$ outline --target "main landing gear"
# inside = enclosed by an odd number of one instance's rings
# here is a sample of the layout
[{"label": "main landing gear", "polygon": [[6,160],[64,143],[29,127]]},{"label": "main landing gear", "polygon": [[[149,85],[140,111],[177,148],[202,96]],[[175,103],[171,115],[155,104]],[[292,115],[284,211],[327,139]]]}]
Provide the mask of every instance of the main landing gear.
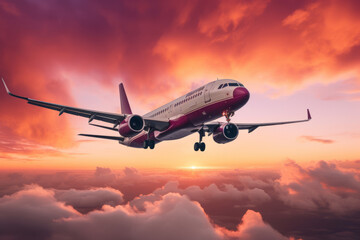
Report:
[{"label": "main landing gear", "polygon": [[205,143],[201,141],[203,140],[202,139],[205,135],[204,131],[205,130],[201,129],[197,132],[199,132],[199,142],[196,142],[194,145],[194,150],[197,151],[200,149],[202,151],[204,151],[206,147]]},{"label": "main landing gear", "polygon": [[153,140],[145,140],[143,144],[143,148],[146,149],[149,147],[150,149],[154,149],[155,145],[155,141]]},{"label": "main landing gear", "polygon": [[150,139],[149,138],[150,132],[151,134],[152,129],[149,129],[147,133],[147,138],[144,142],[143,144],[143,148],[146,149],[149,147],[150,149],[154,149],[155,145],[155,141]]}]

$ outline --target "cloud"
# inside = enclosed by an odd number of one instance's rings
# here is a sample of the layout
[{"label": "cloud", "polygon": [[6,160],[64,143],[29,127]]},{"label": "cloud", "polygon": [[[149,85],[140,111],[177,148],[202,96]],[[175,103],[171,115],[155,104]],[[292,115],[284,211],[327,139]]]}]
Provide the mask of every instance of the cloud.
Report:
[{"label": "cloud", "polygon": [[313,85],[309,91],[313,92],[313,95],[318,98],[322,100],[329,101],[359,101],[360,99],[360,82],[356,79],[352,78],[350,79],[340,80],[333,83],[327,84],[323,84]]},{"label": "cloud", "polygon": [[159,201],[152,204],[147,205],[145,213],[137,214],[122,206],[114,208],[106,207],[103,212],[93,212],[79,218],[73,218],[61,223],[59,227],[60,239],[65,239],[74,235],[78,236],[82,239],[97,239],[104,236],[104,229],[106,233],[105,239],[112,239],[120,237],[126,239],[145,239],[150,237],[154,239],[220,239],[214,228],[210,223],[201,207],[197,204],[188,200],[186,197],[175,194],[168,194]]},{"label": "cloud", "polygon": [[[166,217],[174,216],[172,210],[181,209],[180,205],[191,206],[195,204],[201,215],[194,217],[205,218],[209,223],[219,239],[237,239],[240,235],[245,238],[249,231],[256,237],[255,233],[275,229],[273,234],[279,233],[284,236],[306,239],[332,239],[345,234],[351,239],[359,235],[356,231],[360,214],[360,172],[356,161],[321,161],[316,163],[300,164],[290,160],[284,166],[274,169],[200,170],[194,172],[184,171],[144,171],[132,168],[126,168],[120,171],[99,167],[93,171],[66,171],[50,172],[0,171],[0,202],[10,204],[15,210],[6,214],[15,216],[24,210],[16,205],[26,201],[25,207],[36,203],[40,208],[44,202],[51,201],[46,206],[60,206],[61,212],[54,217],[56,223],[50,224],[50,228],[61,227],[62,235],[72,236],[72,231],[79,235],[75,225],[91,227],[104,221],[104,228],[112,233],[114,221],[105,222],[114,217],[130,228],[130,226],[136,229],[135,225],[138,220],[142,223],[151,222],[153,218],[160,221],[171,222]],[[159,209],[165,198],[174,204],[166,210]],[[259,230],[253,225],[245,224],[248,216],[258,223]],[[30,196],[18,201],[19,196]],[[35,229],[43,230],[37,224]],[[95,236],[100,233],[89,232]]]},{"label": "cloud", "polygon": [[309,16],[309,12],[306,11],[301,9],[299,9],[297,10],[283,20],[283,24],[286,26],[287,25],[294,27],[296,27],[300,25],[301,24],[306,21]]},{"label": "cloud", "polygon": [[[250,210],[243,216],[242,223],[238,227],[237,231],[229,231],[212,224],[204,211],[197,202],[190,201],[187,197],[172,193],[162,196],[160,200],[153,203],[148,203],[144,212],[138,214],[129,205],[105,206],[100,210],[93,211],[85,215],[76,212],[73,208],[66,206],[62,203],[57,201],[52,190],[44,189],[38,186],[32,185],[14,194],[0,199],[0,208],[2,213],[0,217],[0,237],[15,239],[26,238],[43,239],[115,239],[119,238],[136,240],[152,238],[161,240],[162,239],[231,239],[235,236],[244,239],[259,239],[266,236],[270,239],[287,239],[269,226],[264,223],[260,214]],[[73,197],[79,196],[72,192]]]},{"label": "cloud", "polygon": [[237,28],[241,21],[245,20],[247,18],[256,16],[262,14],[267,5],[271,1],[267,0],[243,1],[241,2],[232,0],[224,2],[223,1],[219,2],[217,7],[201,18],[199,22],[198,27],[201,33],[204,33],[209,36],[213,35],[215,31],[220,30],[225,33]]},{"label": "cloud", "polygon": [[334,140],[329,139],[325,139],[312,136],[301,136],[300,138],[308,141],[321,143],[324,144],[331,144],[335,142]]},{"label": "cloud", "polygon": [[199,202],[203,204],[207,202],[211,202],[218,201],[222,202],[229,201],[235,201],[239,204],[250,204],[248,203],[257,204],[271,200],[270,197],[264,190],[256,188],[251,189],[239,190],[231,184],[225,184],[223,190],[220,190],[217,185],[213,184],[207,186],[202,189],[198,186],[190,186],[185,189],[181,189],[178,182],[173,181],[167,183],[161,188],[157,189],[152,193],[148,195],[142,195],[135,199],[130,202],[130,204],[140,210],[143,210],[147,202],[153,202],[159,199],[163,196],[169,193],[177,193],[188,196],[191,200]]},{"label": "cloud", "polygon": [[[359,59],[360,31],[358,27],[360,22],[358,2],[353,0],[341,1],[327,1],[297,2],[261,0],[251,1],[189,1],[173,2],[158,0],[149,4],[146,0],[133,3],[125,1],[100,2],[96,1],[79,1],[75,4],[70,0],[41,3],[37,1],[22,2],[5,0],[0,3],[0,29],[2,33],[0,40],[0,72],[14,92],[33,98],[67,105],[78,106],[73,94],[73,85],[80,86],[96,82],[100,91],[107,91],[115,82],[124,81],[130,93],[136,91],[138,97],[134,103],[143,107],[143,111],[177,96],[193,86],[195,80],[199,85],[217,77],[248,79],[246,84],[253,87],[254,91],[262,91],[259,85],[276,85],[281,93],[287,94],[302,88],[305,83],[327,83],[336,81],[344,75],[359,83]],[[0,94],[0,107],[3,111],[1,125],[14,130],[7,135],[13,138],[20,135],[32,143],[61,148],[74,147],[74,135],[70,119],[59,118],[53,111],[30,106],[17,99]]]},{"label": "cloud", "polygon": [[355,174],[350,172],[346,173],[341,171],[333,164],[328,164],[322,161],[314,168],[303,168],[294,162],[289,162],[283,170],[284,173],[279,181],[279,198],[283,200],[285,204],[303,209],[329,211],[338,214],[347,214],[354,211],[360,211],[360,193],[359,191],[360,183],[355,176]]},{"label": "cloud", "polygon": [[110,188],[93,188],[95,189],[81,190],[74,189],[64,190],[55,190],[55,198],[60,201],[75,208],[76,210],[81,211],[88,211],[96,209],[100,209],[104,205],[117,206],[123,202],[123,195],[120,191]]},{"label": "cloud", "polygon": [[[72,157],[74,154],[68,151],[66,152],[60,149],[44,144],[35,143],[34,141],[29,140],[25,137],[14,135],[14,132],[9,128],[0,126],[0,158],[9,161],[38,161],[44,158],[55,157],[57,158],[62,157]],[[9,135],[13,135],[13,137],[9,138]]]},{"label": "cloud", "polygon": [[263,222],[261,214],[257,212],[251,211],[253,210],[248,210],[245,214],[242,219],[242,223],[237,226],[237,231],[232,231],[224,230],[226,234],[232,237],[232,238],[248,240],[255,240],[268,239],[279,240],[290,239],[280,234],[269,225]]},{"label": "cloud", "polygon": [[62,203],[57,201],[54,197],[53,191],[44,189],[35,185],[30,185],[23,190],[9,196],[5,196],[0,199],[0,238],[19,239],[48,239],[52,234],[52,229],[54,222],[54,220],[77,215],[78,213],[71,207],[66,206]]},{"label": "cloud", "polygon": [[341,170],[333,163],[329,163],[324,161],[320,161],[315,168],[310,168],[307,173],[314,179],[316,179],[322,183],[330,187],[336,188],[345,189],[356,191],[360,191],[360,182],[357,176],[354,172],[349,172]]}]

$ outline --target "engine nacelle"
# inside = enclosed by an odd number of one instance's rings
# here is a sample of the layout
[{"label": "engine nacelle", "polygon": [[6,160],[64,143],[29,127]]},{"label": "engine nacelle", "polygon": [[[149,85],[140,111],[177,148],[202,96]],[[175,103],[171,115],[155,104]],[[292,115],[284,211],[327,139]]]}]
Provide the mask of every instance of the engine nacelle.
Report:
[{"label": "engine nacelle", "polygon": [[119,125],[119,131],[120,135],[127,137],[130,137],[135,135],[141,132],[144,128],[145,124],[144,120],[141,116],[137,115],[131,115],[124,119]]},{"label": "engine nacelle", "polygon": [[221,144],[227,143],[232,141],[236,139],[239,131],[236,125],[231,123],[225,123],[219,127],[214,131],[213,136],[214,141]]}]

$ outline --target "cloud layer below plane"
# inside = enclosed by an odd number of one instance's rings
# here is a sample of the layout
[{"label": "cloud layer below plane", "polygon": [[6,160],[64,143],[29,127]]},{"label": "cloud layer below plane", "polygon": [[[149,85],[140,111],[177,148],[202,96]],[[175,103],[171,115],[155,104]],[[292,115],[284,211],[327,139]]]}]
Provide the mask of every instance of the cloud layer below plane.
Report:
[{"label": "cloud layer below plane", "polygon": [[[139,212],[127,205],[112,206],[108,205],[103,206],[101,210],[92,211],[86,215],[79,214],[71,205],[87,207],[89,203],[83,201],[90,201],[93,207],[94,198],[104,198],[105,191],[115,191],[110,189],[87,192],[73,190],[61,191],[60,198],[51,190],[47,190],[36,185],[31,185],[16,193],[0,199],[0,236],[15,239],[113,239],[132,239],[136,240],[149,239],[192,239],[204,239],[217,240],[238,237],[244,239],[287,239],[268,225],[264,223],[259,213],[249,210],[244,215],[237,231],[231,231],[212,225],[208,217],[199,203],[191,201],[185,196],[174,193],[169,193],[163,196],[159,200],[152,203],[147,203],[144,212]],[[68,198],[79,198],[79,202],[68,201]],[[66,204],[62,201],[65,195]],[[87,198],[83,199],[84,194]]]},{"label": "cloud layer below plane", "polygon": [[127,168],[121,173],[115,173],[105,168],[98,168],[93,174],[72,172],[51,174],[9,173],[1,173],[0,179],[8,184],[1,187],[0,210],[0,238],[55,239],[112,239],[120,237],[126,239],[146,239],[150,236],[157,239],[285,239],[293,238],[316,239],[322,238],[331,239],[351,239],[359,234],[358,228],[360,212],[360,169],[359,162],[345,165],[341,162],[319,162],[314,165],[305,167],[289,160],[285,165],[281,172],[256,170],[248,171],[186,171],[162,173],[153,172],[141,173],[135,169]]}]

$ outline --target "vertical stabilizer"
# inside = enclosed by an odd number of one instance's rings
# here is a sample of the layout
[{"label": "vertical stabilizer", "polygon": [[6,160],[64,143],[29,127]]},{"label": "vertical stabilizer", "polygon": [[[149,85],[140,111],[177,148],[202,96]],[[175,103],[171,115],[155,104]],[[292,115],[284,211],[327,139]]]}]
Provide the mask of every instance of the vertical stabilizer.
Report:
[{"label": "vertical stabilizer", "polygon": [[124,87],[122,83],[120,83],[119,86],[120,101],[121,109],[121,113],[124,114],[132,114],[132,113],[128,100]]}]

